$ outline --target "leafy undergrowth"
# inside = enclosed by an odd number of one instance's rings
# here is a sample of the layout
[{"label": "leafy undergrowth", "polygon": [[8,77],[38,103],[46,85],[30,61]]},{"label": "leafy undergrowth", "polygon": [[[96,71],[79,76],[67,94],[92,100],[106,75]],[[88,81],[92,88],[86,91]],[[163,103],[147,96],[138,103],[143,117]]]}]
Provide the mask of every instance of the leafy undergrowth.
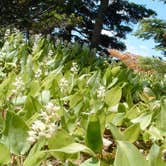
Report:
[{"label": "leafy undergrowth", "polygon": [[91,53],[87,47],[82,47],[77,44],[70,44],[58,42],[54,46],[48,39],[44,39],[37,37],[28,44],[23,41],[21,34],[9,36],[0,51],[0,131],[0,165],[27,166],[73,165],[88,166],[154,166],[164,166],[166,163],[166,143],[165,139],[166,135],[166,79],[164,75],[137,73],[126,68],[124,64],[114,62],[108,63],[107,59],[97,58]]}]

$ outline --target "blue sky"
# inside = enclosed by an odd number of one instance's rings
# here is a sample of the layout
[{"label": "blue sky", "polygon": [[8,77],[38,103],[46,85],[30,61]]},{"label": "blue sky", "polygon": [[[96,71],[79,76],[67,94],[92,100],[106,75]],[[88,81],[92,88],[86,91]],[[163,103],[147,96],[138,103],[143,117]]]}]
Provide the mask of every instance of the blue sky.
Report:
[{"label": "blue sky", "polygon": [[[125,42],[127,46],[127,51],[131,52],[132,53],[141,55],[145,56],[149,56],[153,55],[157,56],[161,56],[161,52],[157,51],[156,51],[153,49],[155,45],[154,41],[152,40],[145,40],[139,39],[131,34],[127,36],[127,40]],[[140,4],[144,5],[148,8],[153,9],[159,15],[156,17],[163,19],[165,19],[166,14],[165,13],[166,7],[166,3],[165,5],[161,2],[158,1],[160,0],[154,0],[156,1],[150,0],[129,0],[131,1]],[[138,25],[136,25],[133,27],[135,31],[136,30]]]}]

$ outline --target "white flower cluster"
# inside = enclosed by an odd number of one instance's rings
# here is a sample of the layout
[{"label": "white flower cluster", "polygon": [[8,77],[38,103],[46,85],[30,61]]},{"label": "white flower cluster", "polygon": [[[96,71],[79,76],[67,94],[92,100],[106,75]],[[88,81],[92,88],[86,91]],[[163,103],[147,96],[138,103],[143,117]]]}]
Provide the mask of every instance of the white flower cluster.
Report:
[{"label": "white flower cluster", "polygon": [[7,39],[9,36],[11,32],[10,33],[10,29],[8,29],[5,31],[4,38],[5,39]]},{"label": "white flower cluster", "polygon": [[105,94],[106,90],[104,86],[100,86],[97,91],[97,98],[104,98],[105,96]]},{"label": "white flower cluster", "polygon": [[68,79],[67,81],[66,78],[62,77],[64,78],[61,78],[59,86],[60,86],[60,90],[61,92],[65,92],[67,88],[69,85]]},{"label": "white flower cluster", "polygon": [[54,59],[51,59],[47,61],[46,64],[48,66],[50,66],[54,64]]},{"label": "white flower cluster", "polygon": [[70,70],[73,74],[79,73],[78,72],[78,65],[75,61],[74,63],[73,61],[72,66]]},{"label": "white flower cluster", "polygon": [[34,44],[32,48],[33,51],[35,51],[38,45],[38,43],[41,37],[41,34],[36,34],[34,37]]},{"label": "white flower cluster", "polygon": [[35,73],[35,78],[39,78],[42,74],[42,70],[40,69],[38,69]]},{"label": "white flower cluster", "polygon": [[42,137],[49,138],[51,137],[56,130],[57,128],[57,124],[56,126],[55,121],[59,119],[58,113],[57,112],[60,108],[57,106],[51,103],[48,103],[45,108],[45,110],[40,113],[40,115],[41,119],[39,120],[34,121],[34,122],[31,127],[31,130],[27,132],[29,136],[27,140],[32,143],[33,143],[37,140]]},{"label": "white flower cluster", "polygon": [[19,34],[21,32],[16,28],[13,29],[15,34]]},{"label": "white flower cluster", "polygon": [[14,92],[23,91],[25,87],[25,85],[21,77],[16,77],[15,82],[13,84],[15,87],[16,88],[12,91]]},{"label": "white flower cluster", "polygon": [[40,37],[41,39],[41,34],[36,34],[35,33],[34,38],[36,42],[39,41]]},{"label": "white flower cluster", "polygon": [[50,51],[49,49],[48,56],[52,56],[54,53],[51,49]]}]

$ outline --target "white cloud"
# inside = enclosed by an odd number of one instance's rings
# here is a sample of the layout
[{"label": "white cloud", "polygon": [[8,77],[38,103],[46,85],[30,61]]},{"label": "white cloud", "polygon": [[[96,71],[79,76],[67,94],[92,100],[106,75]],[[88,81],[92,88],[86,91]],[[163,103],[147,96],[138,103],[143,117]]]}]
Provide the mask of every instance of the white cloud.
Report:
[{"label": "white cloud", "polygon": [[141,45],[135,46],[131,45],[127,45],[127,51],[132,53],[135,54],[143,56],[151,56],[149,48],[145,46]]},{"label": "white cloud", "polygon": [[101,34],[108,35],[110,37],[115,36],[116,33],[113,31],[108,31],[103,29],[101,32]]}]

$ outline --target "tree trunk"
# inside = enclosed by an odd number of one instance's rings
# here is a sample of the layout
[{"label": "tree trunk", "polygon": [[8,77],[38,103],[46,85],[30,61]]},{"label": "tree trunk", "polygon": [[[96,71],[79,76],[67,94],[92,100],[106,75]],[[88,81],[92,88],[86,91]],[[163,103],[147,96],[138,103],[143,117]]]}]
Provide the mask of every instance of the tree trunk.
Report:
[{"label": "tree trunk", "polygon": [[104,19],[105,13],[107,9],[109,2],[109,0],[101,0],[100,8],[99,8],[97,16],[95,22],[92,35],[91,42],[91,48],[98,48],[98,47],[100,43],[100,37],[103,26]]}]

